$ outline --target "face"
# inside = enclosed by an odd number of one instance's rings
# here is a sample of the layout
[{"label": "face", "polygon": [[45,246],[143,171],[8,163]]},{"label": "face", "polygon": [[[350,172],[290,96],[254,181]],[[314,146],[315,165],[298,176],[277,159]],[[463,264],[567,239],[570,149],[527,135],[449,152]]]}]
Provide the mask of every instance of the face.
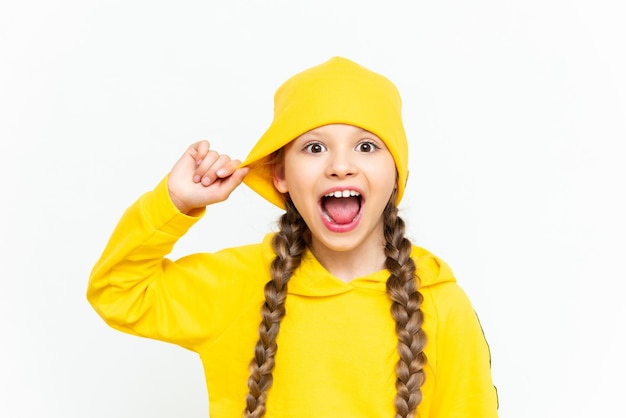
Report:
[{"label": "face", "polygon": [[274,175],[274,186],[282,193],[289,193],[291,199],[311,231],[313,252],[360,252],[367,255],[372,251],[381,251],[384,245],[383,226],[383,212],[396,185],[396,167],[392,156],[382,140],[370,132],[354,126],[341,124],[331,124],[314,129],[300,136],[284,147],[283,163],[276,168]]}]

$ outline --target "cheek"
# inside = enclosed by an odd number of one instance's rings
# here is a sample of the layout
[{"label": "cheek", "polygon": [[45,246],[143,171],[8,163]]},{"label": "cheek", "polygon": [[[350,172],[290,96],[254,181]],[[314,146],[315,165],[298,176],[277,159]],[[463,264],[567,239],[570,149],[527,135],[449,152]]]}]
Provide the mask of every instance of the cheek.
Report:
[{"label": "cheek", "polygon": [[373,177],[381,187],[389,188],[392,190],[396,188],[398,179],[396,165],[395,167],[395,163],[392,159],[379,165],[377,171],[376,169]]}]

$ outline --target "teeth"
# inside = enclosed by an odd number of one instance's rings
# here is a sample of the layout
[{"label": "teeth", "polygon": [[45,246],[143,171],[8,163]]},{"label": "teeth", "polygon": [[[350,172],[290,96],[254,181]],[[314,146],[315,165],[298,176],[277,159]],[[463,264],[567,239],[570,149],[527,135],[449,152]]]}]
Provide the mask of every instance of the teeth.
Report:
[{"label": "teeth", "polygon": [[360,196],[360,195],[357,191],[353,190],[345,190],[341,191],[337,190],[339,191],[332,192],[325,195],[325,197],[336,197],[334,198],[349,197]]}]

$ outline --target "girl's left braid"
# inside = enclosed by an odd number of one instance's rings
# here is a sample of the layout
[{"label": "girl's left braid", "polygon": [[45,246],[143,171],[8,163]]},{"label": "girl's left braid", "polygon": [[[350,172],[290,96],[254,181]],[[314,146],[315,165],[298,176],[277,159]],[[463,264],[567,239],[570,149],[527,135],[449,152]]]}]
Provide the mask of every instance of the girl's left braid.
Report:
[{"label": "girl's left braid", "polygon": [[300,263],[302,255],[306,247],[306,238],[308,234],[308,228],[290,199],[286,199],[286,213],[282,215],[279,221],[279,230],[273,238],[272,245],[276,255],[271,266],[271,279],[265,286],[265,296],[266,300],[261,311],[262,320],[259,326],[259,338],[254,350],[254,357],[250,364],[250,376],[248,380],[249,393],[246,398],[246,409],[244,413],[245,417],[260,418],[265,415],[267,393],[273,382],[272,372],[277,348],[276,340],[279,330],[281,321],[285,315],[285,302],[287,294],[287,284],[293,273]]},{"label": "girl's left braid", "polygon": [[412,244],[405,236],[405,223],[398,215],[398,208],[392,203],[396,200],[394,192],[384,212],[384,224],[386,267],[390,273],[387,283],[387,293],[392,300],[391,312],[396,324],[396,331],[398,338],[398,346],[399,360],[396,366],[396,388],[397,392],[395,400],[396,413],[395,418],[415,418],[416,409],[422,398],[421,387],[425,381],[424,368],[426,361],[426,357],[423,351],[426,343],[426,336],[422,328],[423,316],[421,309],[423,298],[418,290],[419,280],[416,274],[416,266],[411,256]]}]

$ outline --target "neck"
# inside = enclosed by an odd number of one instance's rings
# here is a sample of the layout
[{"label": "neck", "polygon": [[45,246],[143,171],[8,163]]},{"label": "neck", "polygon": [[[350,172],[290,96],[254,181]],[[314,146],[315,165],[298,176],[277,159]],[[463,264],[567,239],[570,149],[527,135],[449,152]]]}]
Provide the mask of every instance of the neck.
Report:
[{"label": "neck", "polygon": [[311,244],[311,250],[322,266],[334,276],[345,282],[349,282],[356,278],[366,276],[384,269],[385,265],[386,257],[384,253],[384,240],[365,246],[358,247],[347,251],[337,251],[319,244],[314,238]]}]

